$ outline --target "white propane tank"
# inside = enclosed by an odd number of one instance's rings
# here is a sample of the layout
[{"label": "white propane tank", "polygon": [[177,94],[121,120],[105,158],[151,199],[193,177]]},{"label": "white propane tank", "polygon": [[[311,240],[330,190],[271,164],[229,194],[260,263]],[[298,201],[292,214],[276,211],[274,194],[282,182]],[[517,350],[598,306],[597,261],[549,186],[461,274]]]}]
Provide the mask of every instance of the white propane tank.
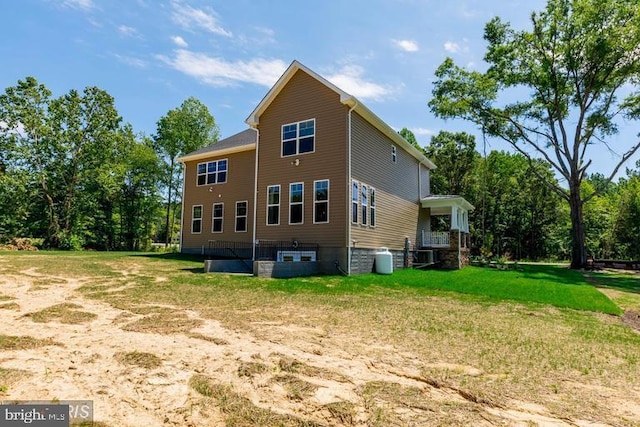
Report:
[{"label": "white propane tank", "polygon": [[376,251],[375,257],[376,273],[381,274],[393,274],[393,256],[387,247],[381,247],[377,253]]}]

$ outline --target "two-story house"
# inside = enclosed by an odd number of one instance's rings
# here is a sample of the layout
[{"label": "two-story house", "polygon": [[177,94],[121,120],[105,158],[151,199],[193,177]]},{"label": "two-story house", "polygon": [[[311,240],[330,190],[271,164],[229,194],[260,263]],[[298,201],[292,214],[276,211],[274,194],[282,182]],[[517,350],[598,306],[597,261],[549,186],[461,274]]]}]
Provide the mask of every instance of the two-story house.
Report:
[{"label": "two-story house", "polygon": [[[468,261],[468,211],[473,207],[460,196],[431,196],[429,177],[434,164],[357,99],[295,60],[246,119],[249,129],[182,157],[184,169],[181,251],[187,253],[207,253],[213,258],[237,258],[236,267],[245,265],[260,274],[289,275],[317,273],[359,273],[372,271],[376,252],[385,246],[391,251],[396,269],[414,262],[414,248],[424,264],[436,263],[446,268],[459,268]],[[449,216],[450,231],[431,232],[431,218],[434,214]],[[223,270],[230,264],[219,263]]]}]

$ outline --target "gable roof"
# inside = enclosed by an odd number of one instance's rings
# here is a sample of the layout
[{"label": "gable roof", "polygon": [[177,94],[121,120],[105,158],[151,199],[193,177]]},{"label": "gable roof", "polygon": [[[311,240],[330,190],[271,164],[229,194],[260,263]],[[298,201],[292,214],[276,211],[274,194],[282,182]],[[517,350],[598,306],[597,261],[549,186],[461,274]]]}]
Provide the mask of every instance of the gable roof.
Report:
[{"label": "gable roof", "polygon": [[197,160],[205,158],[215,154],[216,156],[255,149],[257,138],[257,133],[255,129],[250,128],[245,130],[200,149],[187,154],[178,159],[181,162]]},{"label": "gable roof", "polygon": [[335,92],[340,96],[340,102],[345,105],[351,108],[395,143],[430,169],[436,169],[435,164],[430,160],[419,150],[412,145],[356,98],[341,89],[318,74],[308,68],[295,59],[244,122],[254,128],[259,124],[260,117],[295,74],[296,72],[300,71],[304,72]]}]

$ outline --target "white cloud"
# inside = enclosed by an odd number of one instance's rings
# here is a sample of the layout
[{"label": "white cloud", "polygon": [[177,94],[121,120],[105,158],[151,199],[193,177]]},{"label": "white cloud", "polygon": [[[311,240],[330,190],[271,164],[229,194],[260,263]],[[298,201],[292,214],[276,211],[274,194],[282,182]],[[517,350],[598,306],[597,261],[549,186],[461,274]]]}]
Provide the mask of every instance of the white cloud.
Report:
[{"label": "white cloud", "polygon": [[185,29],[192,31],[196,28],[203,29],[212,33],[228,37],[233,36],[231,32],[224,29],[218,22],[218,14],[211,10],[209,12],[202,9],[197,9],[181,2],[174,1],[172,4],[174,10],[172,15],[173,21]]},{"label": "white cloud", "polygon": [[139,32],[135,28],[124,25],[120,25],[118,28],[118,31],[122,36],[127,37],[140,37],[140,36]]},{"label": "white cloud", "polygon": [[456,53],[460,51],[460,45],[454,42],[450,41],[446,41],[444,44],[444,49],[448,52],[452,53]]},{"label": "white cloud", "polygon": [[271,87],[288,67],[284,61],[277,59],[253,59],[247,62],[243,61],[228,61],[221,58],[210,57],[205,54],[190,51],[183,49],[178,49],[174,57],[170,58],[163,56],[158,56],[158,58],[180,72],[196,78],[204,83],[214,86],[231,86],[238,82],[246,82]]},{"label": "white cloud", "polygon": [[147,67],[148,63],[145,60],[138,58],[130,56],[123,55],[117,54],[112,54],[117,60],[125,64],[132,66],[136,68],[143,68]]},{"label": "white cloud", "polygon": [[188,47],[188,43],[180,36],[172,36],[171,39],[177,46],[185,48]]},{"label": "white cloud", "polygon": [[410,129],[415,135],[428,136],[434,135],[435,133],[435,131],[431,130],[431,129],[419,127],[415,127]]},{"label": "white cloud", "polygon": [[356,65],[346,65],[337,73],[327,76],[327,80],[331,82],[348,93],[359,98],[379,100],[394,93],[390,88],[365,80],[362,76],[364,69]]},{"label": "white cloud", "polygon": [[416,41],[412,40],[396,40],[394,39],[393,41],[396,46],[407,52],[417,52],[419,49],[418,43]]},{"label": "white cloud", "polygon": [[61,5],[68,7],[76,9],[79,9],[87,11],[92,9],[94,7],[93,0],[63,0]]}]

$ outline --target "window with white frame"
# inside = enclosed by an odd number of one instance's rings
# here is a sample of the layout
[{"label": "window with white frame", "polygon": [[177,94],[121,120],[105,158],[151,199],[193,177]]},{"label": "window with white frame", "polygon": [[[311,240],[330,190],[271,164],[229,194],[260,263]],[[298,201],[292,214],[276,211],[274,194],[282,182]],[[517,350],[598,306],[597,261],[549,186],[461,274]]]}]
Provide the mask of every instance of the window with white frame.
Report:
[{"label": "window with white frame", "polygon": [[201,233],[202,229],[202,205],[193,205],[192,208],[192,218],[191,231],[193,234],[197,234]]},{"label": "window with white frame", "polygon": [[235,232],[247,232],[247,223],[248,201],[236,201],[235,224]]},{"label": "window with white frame", "polygon": [[303,205],[304,193],[304,183],[290,183],[289,206],[289,224],[303,224],[303,213],[304,209]]},{"label": "window with white frame", "polygon": [[352,223],[357,223],[358,221],[358,211],[359,189],[359,185],[357,181],[353,180],[352,183]]},{"label": "window with white frame", "polygon": [[325,223],[329,222],[329,208],[329,180],[320,180],[318,181],[314,181],[314,214],[313,223]]},{"label": "window with white frame", "polygon": [[212,220],[212,233],[223,233],[223,223],[224,203],[213,203]]},{"label": "window with white frame", "polygon": [[362,218],[361,216],[362,225],[367,225],[368,211],[368,187],[362,183],[361,188],[361,198]]},{"label": "window with white frame", "polygon": [[393,163],[397,163],[397,147],[394,145],[392,145],[392,161]]},{"label": "window with white frame", "polygon": [[221,160],[199,163],[197,166],[197,186],[206,185],[224,183],[227,181],[228,160],[226,158]]},{"label": "window with white frame", "polygon": [[279,225],[280,211],[280,185],[273,185],[267,187],[267,225]]},{"label": "window with white frame", "polygon": [[304,121],[282,125],[282,157],[301,154],[305,153],[314,152],[315,146],[315,119],[312,119]]},{"label": "window with white frame", "polygon": [[370,191],[369,205],[370,207],[370,214],[369,223],[371,227],[375,227],[376,225],[376,199],[375,188],[371,187],[369,191]]}]

